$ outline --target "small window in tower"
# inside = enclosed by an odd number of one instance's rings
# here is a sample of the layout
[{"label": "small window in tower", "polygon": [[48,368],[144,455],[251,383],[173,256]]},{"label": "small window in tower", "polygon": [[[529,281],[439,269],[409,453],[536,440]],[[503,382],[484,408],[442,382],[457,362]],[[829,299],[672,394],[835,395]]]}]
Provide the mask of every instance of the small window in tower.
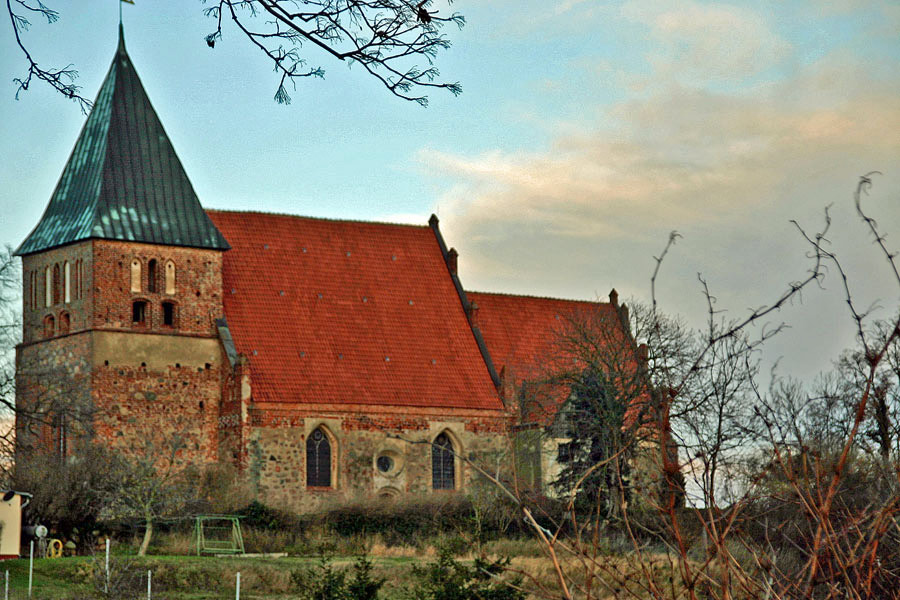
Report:
[{"label": "small window in tower", "polygon": [[55,318],[51,315],[47,315],[44,319],[44,337],[47,338],[53,337],[55,334]]},{"label": "small window in tower", "polygon": [[163,325],[171,327],[175,327],[175,304],[171,302],[162,302],[163,316]]},{"label": "small window in tower", "polygon": [[65,260],[63,271],[63,298],[65,303],[71,303],[71,266],[69,262]]},{"label": "small window in tower", "polygon": [[157,290],[157,280],[158,276],[157,269],[157,263],[156,259],[151,259],[148,263],[148,283],[147,288],[148,292],[155,293]]},{"label": "small window in tower", "polygon": [[145,324],[147,315],[147,302],[143,301],[134,301],[133,304],[133,324]]},{"label": "small window in tower", "polygon": [[54,437],[54,449],[59,458],[65,458],[67,455],[67,435],[66,418],[64,414],[60,414],[55,416],[52,422]]},{"label": "small window in tower", "polygon": [[176,275],[176,270],[174,262],[170,260],[166,262],[165,269],[165,293],[168,295],[175,295]]},{"label": "small window in tower", "polygon": [[52,273],[51,269],[48,265],[45,269],[45,306],[48,307],[52,306]]},{"label": "small window in tower", "polygon": [[83,297],[84,275],[84,265],[83,260],[79,259],[76,263],[76,272],[75,291],[75,295],[76,299],[80,299]]},{"label": "small window in tower", "polygon": [[54,305],[60,303],[60,268],[59,264],[55,264],[53,268],[52,283],[52,302]]},{"label": "small window in tower", "polygon": [[61,300],[60,287],[61,289],[61,275],[60,266],[58,263],[53,266],[53,279],[52,283],[53,287],[52,292],[52,302],[54,305],[59,303]]},{"label": "small window in tower", "polygon": [[68,312],[64,312],[60,314],[59,321],[59,334],[64,335],[68,334],[70,329],[70,316]]},{"label": "small window in tower", "polygon": [[139,259],[133,259],[131,263],[131,292],[138,293],[142,291],[141,282],[141,263]]}]

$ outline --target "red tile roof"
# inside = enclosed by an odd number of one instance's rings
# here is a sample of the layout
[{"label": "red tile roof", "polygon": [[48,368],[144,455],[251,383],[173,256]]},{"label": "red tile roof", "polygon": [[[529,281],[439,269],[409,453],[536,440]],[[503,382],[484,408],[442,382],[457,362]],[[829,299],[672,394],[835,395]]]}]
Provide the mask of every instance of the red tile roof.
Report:
[{"label": "red tile roof", "polygon": [[608,317],[618,323],[615,307],[607,303],[481,292],[467,292],[468,300],[478,306],[475,321],[481,330],[496,368],[499,370],[503,368],[514,376],[517,384],[524,380],[547,376],[548,361],[559,353],[560,339],[568,323],[594,320],[594,316]]},{"label": "red tile roof", "polygon": [[[496,369],[505,371],[505,376],[510,377],[517,390],[523,382],[540,382],[557,373],[563,362],[584,357],[573,356],[572,350],[562,340],[573,323],[595,328],[617,328],[603,333],[603,343],[614,343],[622,349],[628,343],[616,309],[612,304],[595,302],[479,292],[467,292],[468,299],[477,306],[475,321],[482,333]],[[554,416],[560,404],[568,398],[568,388],[557,385],[544,385],[523,407],[523,420],[548,424]]]},{"label": "red tile roof", "polygon": [[225,313],[237,350],[250,359],[254,400],[345,405],[361,404],[495,410],[504,409],[470,328],[435,235],[430,227],[332,220],[248,212],[207,212],[233,248],[224,254],[223,288]]}]

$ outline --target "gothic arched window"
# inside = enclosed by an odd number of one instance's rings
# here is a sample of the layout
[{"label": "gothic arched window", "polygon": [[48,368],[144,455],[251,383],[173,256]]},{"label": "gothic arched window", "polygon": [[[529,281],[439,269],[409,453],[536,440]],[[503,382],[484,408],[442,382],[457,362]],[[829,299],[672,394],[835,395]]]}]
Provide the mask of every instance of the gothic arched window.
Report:
[{"label": "gothic arched window", "polygon": [[434,441],[432,445],[432,465],[433,489],[438,490],[455,489],[455,459],[453,445],[449,436],[445,433],[441,433]]},{"label": "gothic arched window", "polygon": [[307,471],[306,478],[308,487],[332,487],[332,471],[331,444],[328,437],[321,427],[314,430],[307,438],[306,447],[307,458],[306,463]]}]

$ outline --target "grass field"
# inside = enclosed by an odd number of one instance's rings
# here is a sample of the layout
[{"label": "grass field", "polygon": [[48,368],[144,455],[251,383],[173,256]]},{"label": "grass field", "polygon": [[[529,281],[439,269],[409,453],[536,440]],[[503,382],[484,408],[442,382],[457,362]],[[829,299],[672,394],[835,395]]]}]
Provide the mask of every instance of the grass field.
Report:
[{"label": "grass field", "polygon": [[[157,556],[144,558],[113,556],[111,560],[111,578],[116,598],[146,598],[146,571],[151,570],[153,598],[165,598],[175,600],[190,600],[234,598],[236,574],[241,572],[241,598],[297,598],[309,576],[315,577],[319,563],[319,558],[295,557],[272,558]],[[34,560],[33,599],[103,598],[104,568],[103,556]],[[425,563],[425,558],[397,557],[376,557],[372,559],[376,576],[387,579],[381,596],[387,600],[400,597],[402,589],[409,582],[413,564]],[[16,599],[27,598],[29,560],[25,559],[0,562],[0,571],[9,570],[9,598]],[[349,558],[336,558],[331,563],[336,568],[349,568],[354,561]]]}]

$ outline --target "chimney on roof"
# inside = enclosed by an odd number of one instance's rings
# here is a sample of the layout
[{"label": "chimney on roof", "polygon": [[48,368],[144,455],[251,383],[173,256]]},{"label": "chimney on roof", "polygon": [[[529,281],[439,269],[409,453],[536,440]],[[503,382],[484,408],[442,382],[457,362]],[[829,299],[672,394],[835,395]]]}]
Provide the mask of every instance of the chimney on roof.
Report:
[{"label": "chimney on roof", "polygon": [[451,247],[448,252],[446,260],[449,271],[453,274],[457,274],[458,258],[458,253],[455,248]]},{"label": "chimney on roof", "polygon": [[610,303],[614,306],[618,306],[618,294],[614,287],[609,294],[609,299]]},{"label": "chimney on roof", "polygon": [[477,327],[477,317],[479,308],[476,302],[473,301],[469,303],[467,311],[467,315],[471,324]]}]

